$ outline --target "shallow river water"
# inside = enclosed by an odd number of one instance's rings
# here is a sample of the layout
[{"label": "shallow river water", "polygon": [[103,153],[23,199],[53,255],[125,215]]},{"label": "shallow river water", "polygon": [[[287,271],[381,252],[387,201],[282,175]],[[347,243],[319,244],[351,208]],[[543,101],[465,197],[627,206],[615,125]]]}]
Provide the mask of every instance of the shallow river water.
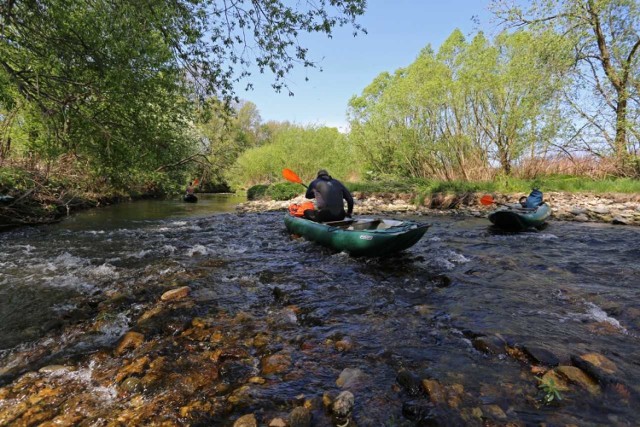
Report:
[{"label": "shallow river water", "polygon": [[[543,231],[505,235],[492,229],[486,219],[443,216],[411,218],[433,224],[421,241],[400,255],[383,259],[351,257],[287,235],[281,213],[237,214],[232,210],[239,198],[203,195],[197,205],[171,201],[136,202],[83,212],[55,225],[20,229],[0,234],[0,425],[52,422],[87,425],[153,424],[230,425],[241,415],[254,413],[261,426],[278,417],[286,419],[293,408],[305,402],[312,415],[312,426],[336,424],[322,407],[322,398],[348,390],[355,396],[351,425],[640,425],[640,228],[552,221]],[[127,331],[142,333],[145,344],[122,352],[113,350]],[[186,302],[159,303],[161,294],[180,285],[191,288]],[[544,373],[553,374],[562,400],[543,401],[550,394],[539,386]]]}]

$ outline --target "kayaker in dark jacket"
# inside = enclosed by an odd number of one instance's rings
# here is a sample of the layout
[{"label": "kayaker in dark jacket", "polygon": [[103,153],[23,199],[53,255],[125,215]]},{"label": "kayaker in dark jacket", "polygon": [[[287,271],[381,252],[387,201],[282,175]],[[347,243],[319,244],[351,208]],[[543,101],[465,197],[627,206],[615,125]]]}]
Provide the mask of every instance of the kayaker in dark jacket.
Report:
[{"label": "kayaker in dark jacket", "polygon": [[[305,197],[309,199],[316,199],[315,205],[317,209],[311,210],[306,210],[304,213],[305,218],[318,222],[339,221],[352,215],[354,202],[351,194],[341,182],[331,177],[326,170],[320,170],[315,180],[311,182],[306,193]],[[343,200],[347,200],[347,210],[345,213]]]}]

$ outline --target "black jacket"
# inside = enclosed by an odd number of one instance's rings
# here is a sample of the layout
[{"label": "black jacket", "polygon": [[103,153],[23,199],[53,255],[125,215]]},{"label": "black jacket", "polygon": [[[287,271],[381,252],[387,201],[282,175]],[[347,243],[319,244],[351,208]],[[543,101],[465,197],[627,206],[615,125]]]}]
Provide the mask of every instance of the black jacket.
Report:
[{"label": "black jacket", "polygon": [[341,182],[328,175],[321,175],[310,184],[306,193],[305,197],[309,199],[316,198],[316,208],[319,210],[328,210],[332,215],[337,215],[344,210],[343,199],[347,201],[347,215],[352,216],[354,202],[351,194]]}]

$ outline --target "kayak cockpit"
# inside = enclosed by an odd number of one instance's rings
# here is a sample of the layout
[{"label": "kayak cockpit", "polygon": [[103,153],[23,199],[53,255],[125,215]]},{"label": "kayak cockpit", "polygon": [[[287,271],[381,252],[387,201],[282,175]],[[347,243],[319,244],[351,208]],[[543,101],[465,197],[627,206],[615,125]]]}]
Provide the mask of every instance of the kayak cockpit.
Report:
[{"label": "kayak cockpit", "polygon": [[377,231],[388,230],[395,227],[406,227],[408,222],[403,221],[388,219],[365,218],[361,218],[356,220],[348,220],[329,222],[323,223],[323,224],[349,231]]}]

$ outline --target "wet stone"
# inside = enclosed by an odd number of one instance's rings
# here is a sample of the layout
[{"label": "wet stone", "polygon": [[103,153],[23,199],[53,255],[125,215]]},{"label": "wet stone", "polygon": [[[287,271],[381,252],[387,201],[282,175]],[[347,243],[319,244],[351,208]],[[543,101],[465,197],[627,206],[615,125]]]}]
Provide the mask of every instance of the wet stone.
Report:
[{"label": "wet stone", "polygon": [[422,383],[420,379],[415,375],[409,371],[405,369],[401,369],[397,375],[396,380],[405,391],[411,396],[416,396],[422,394]]},{"label": "wet stone", "polygon": [[606,373],[611,374],[615,373],[617,371],[617,367],[614,362],[613,362],[604,356],[598,353],[587,353],[578,357],[583,360],[597,367]]},{"label": "wet stone", "polygon": [[309,427],[311,424],[311,413],[307,408],[303,407],[295,407],[292,411],[289,417],[289,423],[290,427]]},{"label": "wet stone", "polygon": [[124,336],[120,341],[117,346],[115,352],[117,355],[121,355],[125,352],[130,349],[134,349],[140,346],[144,342],[145,336],[139,332],[129,331]]},{"label": "wet stone", "polygon": [[335,346],[336,350],[343,352],[350,351],[353,347],[353,343],[350,337],[345,337],[335,343]]},{"label": "wet stone", "polygon": [[183,299],[189,295],[190,289],[188,286],[185,286],[167,291],[161,295],[161,301],[171,301]]},{"label": "wet stone", "polygon": [[70,367],[62,365],[48,365],[39,369],[38,372],[47,374],[59,372],[68,370],[72,369]]},{"label": "wet stone", "polygon": [[280,288],[276,286],[277,287],[274,287],[272,292],[275,300],[277,303],[285,305],[289,304],[289,296]]},{"label": "wet stone", "polygon": [[446,393],[443,387],[436,380],[428,379],[424,379],[422,382],[423,387],[432,402],[437,404],[446,403]]},{"label": "wet stone", "polygon": [[547,366],[553,367],[559,365],[560,362],[558,357],[550,351],[540,347],[533,345],[524,345],[523,348],[524,352],[533,359],[534,362]]},{"label": "wet stone", "polygon": [[128,392],[129,393],[136,393],[142,391],[143,387],[143,385],[140,379],[136,377],[128,377],[130,378],[126,378],[120,385],[120,388],[124,391]]},{"label": "wet stone", "polygon": [[497,405],[493,404],[494,405],[486,405],[482,407],[482,410],[485,415],[491,418],[499,420],[503,420],[507,419],[507,416],[501,407]]},{"label": "wet stone", "polygon": [[597,383],[585,373],[585,372],[578,368],[573,366],[560,366],[555,369],[555,371],[570,382],[578,385],[585,389],[590,393],[595,395],[600,393],[600,389]]},{"label": "wet stone", "polygon": [[275,418],[269,422],[268,426],[271,427],[287,427],[287,423],[281,418]]},{"label": "wet stone", "polygon": [[257,427],[258,425],[257,421],[254,414],[246,414],[248,415],[244,415],[239,418],[234,422],[233,427]]},{"label": "wet stone", "polygon": [[263,358],[261,363],[262,371],[263,375],[268,375],[278,373],[282,373],[286,371],[290,368],[291,364],[291,359],[289,355],[281,353]]},{"label": "wet stone", "polygon": [[[355,396],[349,391],[342,391],[336,398],[331,405],[331,410],[334,415],[339,418],[347,419],[351,415],[355,402]],[[323,400],[324,402],[324,395]]]},{"label": "wet stone", "polygon": [[472,344],[475,349],[484,353],[495,355],[505,353],[505,342],[500,338],[494,335],[492,336],[481,336],[477,337],[472,340]]},{"label": "wet stone", "polygon": [[335,384],[342,388],[349,388],[354,386],[363,378],[364,374],[360,369],[356,368],[345,368],[340,374]]},{"label": "wet stone", "polygon": [[253,373],[253,368],[245,363],[241,361],[231,360],[223,362],[219,369],[220,377],[225,381],[230,384],[236,384],[243,383],[246,379],[251,377]]},{"label": "wet stone", "polygon": [[259,348],[265,347],[269,344],[270,340],[268,335],[263,333],[260,333],[255,336],[252,343],[254,347]]},{"label": "wet stone", "polygon": [[402,415],[419,426],[444,426],[465,425],[464,421],[458,416],[454,416],[453,411],[448,411],[442,407],[433,405],[433,404],[424,400],[416,400],[412,401],[404,402],[402,406]]},{"label": "wet stone", "polygon": [[452,282],[451,278],[445,275],[437,275],[432,278],[432,280],[435,286],[439,288],[443,288],[448,287],[450,286]]},{"label": "wet stone", "polygon": [[578,357],[574,355],[570,357],[573,365],[582,370],[592,377],[596,379],[598,383],[604,386],[619,384],[624,384],[624,381],[616,375],[617,371],[616,365],[604,356],[597,353],[590,353]]}]

